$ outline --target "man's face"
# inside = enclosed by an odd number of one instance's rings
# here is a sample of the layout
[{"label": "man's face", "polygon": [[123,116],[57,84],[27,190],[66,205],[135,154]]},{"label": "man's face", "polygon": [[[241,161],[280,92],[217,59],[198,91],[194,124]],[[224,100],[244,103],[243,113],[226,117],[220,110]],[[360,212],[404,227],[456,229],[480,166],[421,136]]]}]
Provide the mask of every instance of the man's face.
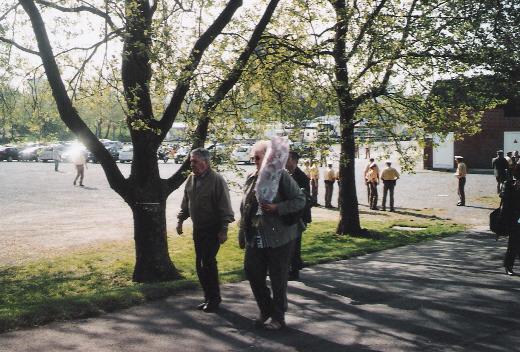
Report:
[{"label": "man's face", "polygon": [[292,171],[294,171],[296,169],[297,165],[297,161],[296,161],[292,158],[289,156],[286,163],[286,169]]},{"label": "man's face", "polygon": [[203,159],[196,155],[191,155],[190,158],[190,165],[193,172],[196,176],[199,176],[203,174],[209,167],[209,163]]},{"label": "man's face", "polygon": [[262,164],[263,159],[265,155],[265,151],[255,151],[254,156],[254,162],[257,168],[257,170],[259,170]]}]

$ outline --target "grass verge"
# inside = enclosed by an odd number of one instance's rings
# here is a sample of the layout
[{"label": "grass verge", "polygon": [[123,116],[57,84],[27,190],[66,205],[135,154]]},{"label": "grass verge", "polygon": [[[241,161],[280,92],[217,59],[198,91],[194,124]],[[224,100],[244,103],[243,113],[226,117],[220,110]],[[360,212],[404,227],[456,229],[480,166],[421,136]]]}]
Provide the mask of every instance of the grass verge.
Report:
[{"label": "grass verge", "polygon": [[[137,284],[131,281],[134,262],[134,253],[133,242],[109,242],[74,251],[74,252],[13,267],[0,267],[0,332],[28,326],[37,326],[51,321],[89,317],[138,304],[150,300],[165,297],[186,288],[193,288],[198,286],[194,265],[194,251],[192,237],[188,234],[183,237],[169,236],[170,252],[176,266],[182,273],[184,279],[172,282],[149,284]],[[342,259],[367,253],[451,235],[463,230],[462,226],[433,218],[416,220],[409,217],[405,219],[396,218],[392,220],[363,222],[363,225],[371,231],[373,238],[363,238],[347,236],[339,236],[335,234],[336,221],[317,221],[310,226],[304,235],[302,249],[302,255],[306,265],[310,265]],[[242,267],[243,251],[238,248],[236,238],[236,226],[230,230],[230,240],[221,248],[218,258],[221,282],[236,282],[244,279]],[[404,231],[391,229],[394,225],[424,227],[422,231]]]}]

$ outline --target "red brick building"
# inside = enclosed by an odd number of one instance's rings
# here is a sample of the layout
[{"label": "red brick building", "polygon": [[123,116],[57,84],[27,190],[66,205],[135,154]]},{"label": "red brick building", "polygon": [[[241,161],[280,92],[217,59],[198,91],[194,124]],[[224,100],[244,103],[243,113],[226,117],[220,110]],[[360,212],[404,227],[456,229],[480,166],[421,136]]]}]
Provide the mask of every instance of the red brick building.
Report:
[{"label": "red brick building", "polygon": [[[454,167],[453,156],[458,155],[463,156],[469,169],[491,169],[491,159],[496,156],[496,151],[503,148],[504,152],[520,150],[520,114],[515,109],[506,107],[489,110],[485,112],[481,121],[481,132],[473,136],[466,137],[460,141],[446,141],[434,149],[431,144],[424,149],[424,169],[449,169]],[[435,162],[442,159],[444,163]],[[449,165],[450,163],[446,161],[451,159],[451,167]]]}]

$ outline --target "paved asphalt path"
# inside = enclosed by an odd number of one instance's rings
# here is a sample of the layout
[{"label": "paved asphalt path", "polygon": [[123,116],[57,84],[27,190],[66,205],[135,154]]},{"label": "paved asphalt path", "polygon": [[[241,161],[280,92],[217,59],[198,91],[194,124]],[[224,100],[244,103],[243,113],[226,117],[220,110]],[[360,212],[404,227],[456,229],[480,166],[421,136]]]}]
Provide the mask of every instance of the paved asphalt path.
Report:
[{"label": "paved asphalt path", "polygon": [[254,330],[252,320],[258,313],[247,282],[225,285],[223,289],[224,302],[219,314],[207,314],[193,308],[200,302],[201,292],[191,291],[162,300],[96,318],[77,321],[53,323],[43,327],[0,334],[0,351],[293,351],[484,351],[489,352],[518,351],[520,344],[520,310],[519,295],[520,277],[509,277],[504,274],[500,265],[505,245],[504,239],[496,242],[490,234],[481,229],[442,239],[380,252],[352,259],[303,269],[301,282],[289,282],[289,311],[286,319],[289,328],[281,332]]}]

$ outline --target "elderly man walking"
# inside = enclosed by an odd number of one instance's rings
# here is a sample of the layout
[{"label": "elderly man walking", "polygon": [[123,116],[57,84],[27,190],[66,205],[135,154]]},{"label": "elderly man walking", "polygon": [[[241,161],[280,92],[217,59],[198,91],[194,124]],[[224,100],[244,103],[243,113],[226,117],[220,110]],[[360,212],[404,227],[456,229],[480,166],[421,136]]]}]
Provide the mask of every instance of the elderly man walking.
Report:
[{"label": "elderly man walking", "polygon": [[218,310],[221,299],[218,277],[218,270],[216,256],[220,247],[227,239],[228,224],[234,221],[234,213],[232,209],[227,183],[222,176],[211,169],[210,164],[210,152],[203,148],[196,148],[190,154],[190,162],[192,173],[188,178],[185,186],[184,195],[178,215],[177,233],[183,234],[182,226],[185,219],[191,217],[193,224],[193,235],[196,257],[196,271],[204,293],[204,301],[197,308],[206,312],[214,312]]},{"label": "elderly man walking", "polygon": [[382,210],[386,212],[386,203],[387,193],[390,192],[390,211],[393,212],[395,211],[394,204],[394,189],[396,184],[396,180],[399,179],[400,175],[396,169],[391,166],[391,160],[386,160],[386,166],[381,173],[380,179],[383,181],[383,189]]}]

